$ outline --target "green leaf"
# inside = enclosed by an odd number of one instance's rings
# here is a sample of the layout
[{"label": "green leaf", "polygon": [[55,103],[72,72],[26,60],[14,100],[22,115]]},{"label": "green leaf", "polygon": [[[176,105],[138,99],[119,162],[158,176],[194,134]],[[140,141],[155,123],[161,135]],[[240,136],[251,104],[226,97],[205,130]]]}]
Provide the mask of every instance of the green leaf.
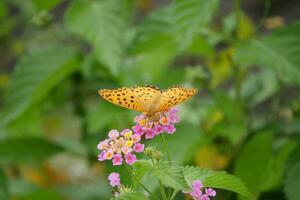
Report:
[{"label": "green leaf", "polygon": [[160,44],[161,39],[157,40],[159,38],[172,38],[171,40],[177,41],[176,42],[179,50],[186,49],[191,43],[199,32],[210,20],[212,16],[218,5],[219,1],[217,0],[206,1],[204,0],[178,0],[167,6],[156,10],[148,16],[142,25],[139,30],[139,42],[142,42],[144,44],[151,44],[151,48],[152,47],[160,48]]},{"label": "green leaf", "polygon": [[[241,90],[241,94],[243,98],[250,106],[254,106],[264,101],[269,98],[276,93],[279,89],[279,83],[273,70],[269,68],[264,68],[258,73],[253,73],[248,75],[246,80],[243,82]],[[258,91],[257,88],[261,88]]]},{"label": "green leaf", "polygon": [[7,163],[14,162],[18,163],[29,162],[39,162],[57,153],[62,151],[63,149],[62,147],[58,145],[43,139],[37,138],[11,138],[0,142],[0,163]]},{"label": "green leaf", "polygon": [[289,161],[286,170],[286,174],[284,184],[284,191],[288,199],[289,200],[296,200],[300,199],[300,193],[299,189],[300,181],[300,161],[299,159],[300,147],[298,144],[298,146],[292,154],[289,159]]},{"label": "green leaf", "polygon": [[76,69],[77,65],[74,58],[74,50],[64,47],[52,47],[47,49],[43,49],[33,54],[23,56],[16,66],[12,75],[8,89],[4,113],[1,117],[3,118],[2,125],[6,125],[19,117],[27,111],[34,105],[46,96],[48,92]]},{"label": "green leaf", "polygon": [[58,5],[58,4],[62,2],[62,0],[33,0],[33,2],[36,8],[40,10],[45,9],[49,10],[53,8]]},{"label": "green leaf", "polygon": [[268,173],[271,169],[272,159],[272,144],[273,138],[272,134],[268,133],[258,133],[246,144],[240,153],[235,164],[235,174],[245,182],[251,192],[253,192],[258,197],[261,191],[265,189],[267,184],[269,184],[268,179],[270,178]]},{"label": "green leaf", "polygon": [[124,33],[126,22],[126,18],[122,14],[122,6],[124,2],[119,0],[86,1],[84,0],[74,0],[68,8],[65,17],[65,22],[66,26],[70,31],[75,33],[81,36],[91,44],[99,57],[98,58],[100,62],[101,62],[109,68],[113,74],[116,74],[118,71],[122,57],[124,46]]},{"label": "green leaf", "polygon": [[153,175],[158,179],[166,186],[173,188],[176,190],[184,190],[188,188],[188,186],[185,181],[183,174],[183,173],[180,167],[172,166],[170,166],[166,164],[159,164],[159,166],[154,166],[152,170]]},{"label": "green leaf", "polygon": [[205,187],[209,187],[223,189],[235,192],[247,197],[251,196],[249,191],[243,182],[238,178],[223,171],[214,171],[202,169],[194,167],[190,167],[188,166],[186,167],[182,167],[182,169],[185,179],[189,186],[190,185],[191,185],[193,181],[197,180],[197,179],[202,181],[202,182]]},{"label": "green leaf", "polygon": [[179,45],[179,49],[186,49],[191,43],[199,32],[211,19],[213,14],[216,10],[220,0],[212,0],[208,1],[204,0],[188,0],[190,1],[182,0],[175,1],[172,13],[173,15],[171,19],[173,21],[174,31],[176,35],[176,39]]},{"label": "green leaf", "polygon": [[7,183],[7,179],[5,174],[3,170],[0,167],[0,199],[3,200],[9,200],[9,195]]},{"label": "green leaf", "polygon": [[148,198],[146,198],[144,194],[140,192],[127,192],[129,193],[124,193],[118,197],[116,198],[111,199],[113,200],[148,200]]},{"label": "green leaf", "polygon": [[135,176],[139,179],[141,179],[150,169],[151,171],[152,166],[151,162],[147,160],[139,160],[132,165],[134,170],[133,173],[134,171]]},{"label": "green leaf", "polygon": [[300,23],[296,23],[289,26],[285,27],[273,32],[270,34],[260,38],[254,39],[248,42],[238,45],[236,51],[237,53],[235,58],[238,62],[242,64],[259,65],[262,67],[269,67],[275,71],[282,82],[300,85],[300,72],[299,68],[300,62],[300,57],[298,56],[300,52],[300,40],[299,36],[300,32]]}]

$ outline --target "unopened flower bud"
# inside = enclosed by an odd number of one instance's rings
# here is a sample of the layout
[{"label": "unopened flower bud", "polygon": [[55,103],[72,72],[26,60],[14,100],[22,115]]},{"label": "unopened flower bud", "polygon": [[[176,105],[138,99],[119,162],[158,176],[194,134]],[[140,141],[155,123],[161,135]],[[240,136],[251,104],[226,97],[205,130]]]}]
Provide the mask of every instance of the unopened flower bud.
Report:
[{"label": "unopened flower bud", "polygon": [[145,154],[146,155],[151,159],[159,161],[161,159],[162,155],[162,153],[158,150],[152,147],[147,147],[144,152]]}]

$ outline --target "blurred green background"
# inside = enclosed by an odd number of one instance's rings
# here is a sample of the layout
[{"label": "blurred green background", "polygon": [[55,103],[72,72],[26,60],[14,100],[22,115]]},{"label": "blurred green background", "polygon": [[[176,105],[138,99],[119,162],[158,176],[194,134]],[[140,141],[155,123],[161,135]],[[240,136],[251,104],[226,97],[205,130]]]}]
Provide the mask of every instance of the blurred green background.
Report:
[{"label": "blurred green background", "polygon": [[[105,137],[110,129],[121,129],[133,126],[133,118],[137,113],[107,103],[98,96],[97,89],[150,84],[165,88],[176,84],[198,88],[199,94],[179,107],[181,120],[174,135],[166,137],[174,160],[181,164],[191,164],[212,170],[225,170],[240,177],[259,200],[300,200],[300,169],[299,148],[300,118],[300,1],[250,0],[172,0],[0,0],[0,200],[108,200],[112,195],[106,180],[107,174],[116,170],[122,172],[122,167],[112,167],[111,162],[101,163],[97,161],[97,143]],[[219,196],[213,199],[229,200],[240,199],[236,194],[219,190]],[[160,141],[152,140],[150,144],[160,149]],[[130,182],[123,173],[122,182]],[[181,196],[177,199],[186,199]]]}]

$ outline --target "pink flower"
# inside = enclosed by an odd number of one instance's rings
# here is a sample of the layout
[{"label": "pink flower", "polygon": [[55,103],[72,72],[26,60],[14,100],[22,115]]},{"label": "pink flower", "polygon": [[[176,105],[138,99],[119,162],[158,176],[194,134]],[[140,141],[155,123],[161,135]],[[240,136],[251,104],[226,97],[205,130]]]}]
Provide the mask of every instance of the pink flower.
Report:
[{"label": "pink flower", "polygon": [[179,117],[176,115],[170,115],[169,118],[170,122],[175,124],[176,123],[180,122],[179,121]]},{"label": "pink flower", "polygon": [[150,129],[149,128],[146,132],[145,138],[148,139],[150,139],[154,137],[155,135],[155,134],[154,130]]},{"label": "pink flower", "polygon": [[97,146],[98,149],[100,150],[104,150],[108,145],[108,140],[103,140],[105,141],[101,141]]},{"label": "pink flower", "polygon": [[207,195],[208,196],[212,196],[212,197],[216,196],[216,191],[211,188],[205,188],[205,192]]},{"label": "pink flower", "polygon": [[[211,188],[205,188],[200,180],[196,180],[192,183],[191,190],[187,192],[184,193],[191,195],[192,196],[194,200],[210,200],[209,196],[216,196],[216,191]],[[203,194],[203,187],[205,190],[205,194]]]},{"label": "pink flower", "polygon": [[144,146],[146,145],[139,143],[138,143],[134,145],[133,150],[138,153],[140,153],[144,151]]},{"label": "pink flower", "polygon": [[193,190],[197,189],[201,190],[203,187],[203,185],[201,181],[199,180],[195,180],[192,184],[192,189],[195,189]]},{"label": "pink flower", "polygon": [[132,148],[128,147],[127,148],[126,146],[122,148],[122,151],[125,155],[132,152]]},{"label": "pink flower", "polygon": [[119,134],[121,135],[125,135],[127,133],[131,133],[133,132],[129,129],[125,129]]},{"label": "pink flower", "polygon": [[104,158],[108,160],[112,159],[113,155],[114,155],[113,150],[109,150],[105,152],[104,157]]},{"label": "pink flower", "polygon": [[210,198],[205,194],[201,196],[197,199],[202,200],[210,200]]},{"label": "pink flower", "polygon": [[137,161],[136,156],[134,154],[130,153],[129,153],[125,155],[125,160],[127,164],[131,165],[135,162]]},{"label": "pink flower", "polygon": [[110,173],[108,177],[108,180],[110,181],[110,185],[113,187],[122,185],[121,184],[120,181],[120,177],[118,173],[114,172],[112,173]]},{"label": "pink flower", "polygon": [[136,126],[132,127],[132,129],[134,132],[135,133],[141,136],[144,134],[145,130],[144,131],[143,126],[142,126],[138,124]]},{"label": "pink flower", "polygon": [[136,143],[139,142],[141,140],[141,136],[138,134],[133,134],[131,137],[131,138],[135,144]]},{"label": "pink flower", "polygon": [[165,125],[169,124],[170,121],[169,120],[167,117],[164,116],[160,118],[160,121],[159,119],[160,124]]},{"label": "pink flower", "polygon": [[113,157],[112,162],[114,166],[118,165],[122,165],[123,159],[121,154],[115,154]]},{"label": "pink flower", "polygon": [[143,118],[144,120],[144,115],[142,114],[140,115],[139,115],[134,118],[134,122],[139,123]]},{"label": "pink flower", "polygon": [[98,160],[101,161],[102,161],[106,160],[104,156],[106,152],[104,151],[102,151],[98,156]]},{"label": "pink flower", "polygon": [[202,191],[200,190],[192,190],[189,194],[195,199],[199,199],[201,197],[202,193]]},{"label": "pink flower", "polygon": [[163,126],[163,130],[169,134],[173,134],[176,130],[175,126],[172,124],[168,124],[170,125]]},{"label": "pink flower", "polygon": [[114,139],[118,137],[119,136],[119,132],[116,130],[111,130],[108,134],[109,138]]},{"label": "pink flower", "polygon": [[162,133],[163,131],[163,127],[162,126],[158,124],[158,125],[155,126],[154,129],[155,134],[158,135]]}]

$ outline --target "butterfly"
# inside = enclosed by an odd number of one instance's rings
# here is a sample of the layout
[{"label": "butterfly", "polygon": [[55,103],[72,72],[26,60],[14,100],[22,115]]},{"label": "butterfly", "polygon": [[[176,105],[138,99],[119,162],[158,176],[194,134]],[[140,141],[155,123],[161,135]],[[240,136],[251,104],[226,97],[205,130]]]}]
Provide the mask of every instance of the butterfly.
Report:
[{"label": "butterfly", "polygon": [[169,88],[165,90],[162,90],[154,86],[150,85],[144,86],[138,86],[129,88],[125,87],[114,89],[102,89],[98,90],[99,95],[103,97],[106,100],[116,105],[140,112],[144,112],[149,115],[152,115],[158,112],[166,111],[172,107],[177,105],[187,100],[197,93],[197,89],[193,88],[191,89],[185,88],[181,86],[174,86]]}]

